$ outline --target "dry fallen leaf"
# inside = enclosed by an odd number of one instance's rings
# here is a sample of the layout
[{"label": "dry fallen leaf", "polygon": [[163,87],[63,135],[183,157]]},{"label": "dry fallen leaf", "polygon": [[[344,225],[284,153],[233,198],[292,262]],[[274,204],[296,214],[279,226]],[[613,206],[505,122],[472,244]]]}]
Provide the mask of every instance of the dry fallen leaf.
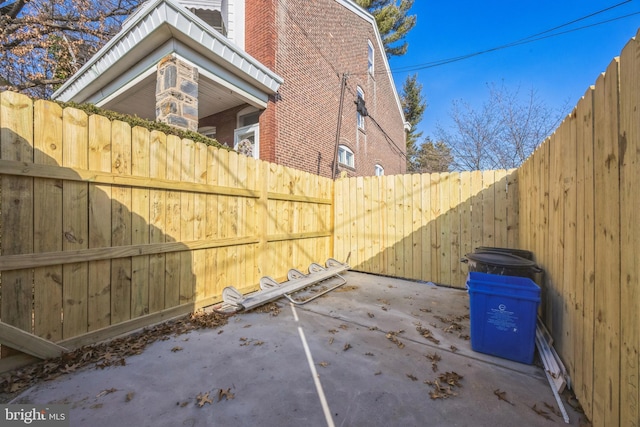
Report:
[{"label": "dry fallen leaf", "polygon": [[175,336],[187,333],[193,330],[207,328],[217,328],[225,325],[228,321],[229,315],[213,312],[206,312],[202,310],[184,317],[172,320],[150,327],[144,328],[141,332],[114,339],[110,341],[82,347],[64,354],[59,357],[50,359],[18,369],[0,377],[0,391],[12,393],[22,390],[41,380],[51,380],[64,374],[73,372],[93,362],[95,368],[102,369],[112,366],[126,366],[126,357],[142,353],[146,346],[155,342],[170,339],[171,335]]},{"label": "dry fallen leaf", "polygon": [[78,363],[74,363],[76,364],[68,365],[68,364],[63,368],[60,370],[64,373],[70,373],[75,371],[81,365]]},{"label": "dry fallen leaf", "polygon": [[198,407],[202,407],[206,404],[209,403],[209,404],[213,403],[212,399],[209,396],[209,392],[208,392],[204,394],[201,393],[196,396],[197,401],[196,403]]},{"label": "dry fallen leaf", "polygon": [[436,344],[440,344],[440,341],[432,335],[432,332],[428,329],[420,327],[422,326],[417,326],[416,329],[423,337],[431,341]]},{"label": "dry fallen leaf", "polygon": [[546,408],[548,409],[557,416],[559,417],[563,417],[562,413],[554,406],[551,405],[546,402],[543,402]]},{"label": "dry fallen leaf", "polygon": [[411,374],[406,374],[407,377],[413,381],[417,381],[418,379],[418,378]]},{"label": "dry fallen leaf", "polygon": [[[454,372],[446,372],[446,373],[439,375],[437,379],[433,381],[425,380],[424,383],[430,385],[433,389],[430,393],[431,399],[445,399],[454,396],[458,395],[453,391],[454,387],[460,387],[462,386],[459,380],[463,378],[463,377]],[[446,384],[446,386],[441,384]]]},{"label": "dry fallen leaf", "polygon": [[405,345],[396,336],[404,332],[404,330],[399,330],[401,331],[390,331],[386,334],[386,338],[395,343],[398,347],[402,349]]},{"label": "dry fallen leaf", "polygon": [[443,374],[439,375],[439,380],[445,382],[450,385],[453,386],[461,387],[462,386],[459,381],[464,377],[460,375],[453,371],[451,372],[446,372]]},{"label": "dry fallen leaf", "polygon": [[183,350],[183,348],[179,346],[176,346],[172,348],[171,351],[173,352],[177,352]]},{"label": "dry fallen leaf", "polygon": [[127,393],[125,398],[125,402],[130,402],[133,398],[135,394],[135,392],[131,392]]},{"label": "dry fallen leaf", "polygon": [[494,396],[495,394],[498,398],[498,399],[506,402],[512,405],[514,405],[513,403],[509,401],[506,397],[506,392],[499,389],[495,389],[497,390],[494,390]]},{"label": "dry fallen leaf", "polygon": [[218,402],[222,400],[224,398],[227,400],[231,400],[235,398],[235,397],[234,393],[230,392],[231,388],[229,388],[225,390],[221,389],[219,389],[218,394]]},{"label": "dry fallen leaf", "polygon": [[433,372],[436,372],[438,369],[437,361],[438,363],[441,359],[441,358],[437,353],[433,353],[431,354],[426,354],[428,355],[424,356],[430,360],[432,364],[432,368]]},{"label": "dry fallen leaf", "polygon": [[253,311],[259,313],[269,313],[269,315],[274,317],[279,315],[280,311],[280,306],[275,302],[270,302],[272,303],[265,304],[258,307],[250,311]]},{"label": "dry fallen leaf", "polygon": [[318,365],[322,367],[326,367],[330,364],[327,362],[319,362]]},{"label": "dry fallen leaf", "polygon": [[350,349],[351,348],[353,347],[348,343],[347,342],[344,346],[343,351],[346,351]]},{"label": "dry fallen leaf", "polygon": [[535,404],[530,408],[539,415],[548,420],[554,421],[553,420],[549,415],[548,412],[545,411],[541,409],[537,408],[536,404]]}]

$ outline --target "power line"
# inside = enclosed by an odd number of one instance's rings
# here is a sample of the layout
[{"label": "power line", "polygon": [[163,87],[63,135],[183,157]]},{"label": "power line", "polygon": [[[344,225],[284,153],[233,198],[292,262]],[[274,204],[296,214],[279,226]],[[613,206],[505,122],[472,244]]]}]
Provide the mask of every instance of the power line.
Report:
[{"label": "power line", "polygon": [[[382,133],[385,139],[392,149],[395,150],[406,159],[407,157],[406,153],[402,151],[402,150],[397,144],[374,118],[370,113],[366,113],[366,117],[370,118],[371,120]],[[357,98],[357,93],[353,91],[353,89],[347,85],[346,87],[349,92]]]},{"label": "power line", "polygon": [[626,0],[622,2],[611,6],[590,14],[581,17],[560,25],[544,31],[529,36],[522,39],[518,41],[520,41],[533,38],[556,30],[573,24],[592,17],[597,15],[614,9],[632,1],[633,0]]},{"label": "power line", "polygon": [[[432,68],[460,61],[488,53],[504,49],[538,41],[601,25],[640,14],[640,12],[636,12],[616,17],[564,31],[547,34],[552,32],[584,20],[619,7],[633,0],[626,0],[622,2],[589,14],[554,27],[528,36],[506,44],[483,50],[463,55],[425,63],[400,67],[394,69],[391,74]],[[376,74],[387,74],[388,71],[378,71]]]},{"label": "power line", "polygon": [[565,31],[531,39],[525,39],[507,44],[469,54],[437,61],[414,66],[401,67],[391,71],[392,74],[396,73],[421,70],[444,65],[460,61],[484,54],[512,47],[525,44],[531,43],[569,33],[585,29],[617,20],[640,14],[640,12],[635,12],[633,13],[592,24]]}]

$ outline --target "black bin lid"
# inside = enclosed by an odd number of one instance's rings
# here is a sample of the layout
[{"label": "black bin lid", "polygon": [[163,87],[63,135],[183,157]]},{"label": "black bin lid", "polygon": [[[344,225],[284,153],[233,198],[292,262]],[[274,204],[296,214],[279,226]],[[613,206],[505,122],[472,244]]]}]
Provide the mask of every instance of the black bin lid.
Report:
[{"label": "black bin lid", "polygon": [[523,268],[536,267],[536,263],[534,261],[514,255],[506,253],[494,252],[478,252],[476,253],[472,253],[466,254],[466,258],[472,261],[479,263],[503,267],[521,267]]},{"label": "black bin lid", "polygon": [[486,252],[494,252],[507,253],[513,255],[519,256],[526,259],[533,260],[533,252],[527,250],[498,247],[480,246],[475,249],[475,253]]}]

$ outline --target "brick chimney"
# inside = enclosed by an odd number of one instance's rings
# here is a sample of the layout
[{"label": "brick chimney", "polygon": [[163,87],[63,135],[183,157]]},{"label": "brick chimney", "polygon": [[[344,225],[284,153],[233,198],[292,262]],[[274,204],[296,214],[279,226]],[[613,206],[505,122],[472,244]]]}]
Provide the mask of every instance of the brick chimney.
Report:
[{"label": "brick chimney", "polygon": [[177,127],[193,131],[198,131],[198,69],[169,54],[158,63],[156,86],[156,120]]}]

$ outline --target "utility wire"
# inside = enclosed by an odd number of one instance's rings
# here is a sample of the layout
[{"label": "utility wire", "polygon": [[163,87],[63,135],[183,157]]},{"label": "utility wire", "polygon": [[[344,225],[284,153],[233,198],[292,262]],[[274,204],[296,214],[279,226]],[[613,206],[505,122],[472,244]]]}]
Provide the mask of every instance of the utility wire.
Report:
[{"label": "utility wire", "polygon": [[[631,2],[633,0],[626,0],[622,2],[559,25],[503,45],[459,56],[425,63],[394,68],[391,74],[396,73],[421,70],[440,66],[467,59],[484,54],[504,49],[545,39],[601,25],[640,14],[640,12],[632,13],[583,26],[565,31],[548,34],[565,27],[614,9]],[[375,74],[385,74],[390,73],[385,70]]]},{"label": "utility wire", "polygon": [[[406,155],[398,145],[388,134],[382,127],[374,118],[369,112],[366,116],[370,119],[382,133],[385,138],[393,150],[395,150],[400,154],[406,159],[407,157]],[[358,94],[352,88],[347,85],[346,88],[352,96],[357,98]]]},{"label": "utility wire", "polygon": [[484,54],[512,47],[525,44],[531,43],[545,39],[585,29],[617,20],[640,14],[640,12],[635,12],[633,13],[577,28],[530,39],[525,39],[477,52],[456,57],[441,60],[414,66],[399,67],[390,72],[393,74],[396,73],[414,71],[432,68],[460,61]]},{"label": "utility wire", "polygon": [[571,21],[552,28],[529,36],[517,41],[521,41],[533,38],[556,30],[573,24],[579,22],[597,15],[608,11],[614,9],[632,1],[633,0],[627,0],[620,3],[611,6],[593,13],[589,14]]}]

